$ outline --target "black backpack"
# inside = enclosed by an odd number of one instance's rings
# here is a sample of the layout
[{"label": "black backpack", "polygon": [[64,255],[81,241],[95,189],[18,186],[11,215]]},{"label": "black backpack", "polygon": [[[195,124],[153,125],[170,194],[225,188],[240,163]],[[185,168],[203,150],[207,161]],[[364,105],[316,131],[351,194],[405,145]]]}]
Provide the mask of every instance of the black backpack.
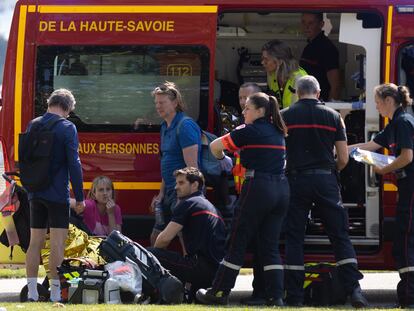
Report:
[{"label": "black backpack", "polygon": [[54,134],[51,130],[57,122],[64,120],[64,118],[55,118],[49,121],[45,124],[41,124],[42,116],[33,120],[30,130],[24,133],[19,134],[19,149],[18,147],[19,161],[20,179],[23,186],[28,192],[35,192],[44,190],[48,188],[51,182],[50,173],[50,165],[52,146],[53,146]]},{"label": "black backpack", "polygon": [[151,297],[151,301],[166,304],[178,304],[183,302],[184,296],[184,288],[182,282],[163,267],[155,256],[148,250],[139,244],[131,240],[119,232],[114,230],[99,246],[99,254],[106,262],[123,261],[130,260],[138,265],[141,271],[143,279],[142,289],[144,295]]},{"label": "black backpack", "polygon": [[327,263],[309,263],[305,264],[304,300],[305,305],[320,306],[324,306],[345,304],[347,297],[342,283],[339,278],[338,272],[335,264]]}]

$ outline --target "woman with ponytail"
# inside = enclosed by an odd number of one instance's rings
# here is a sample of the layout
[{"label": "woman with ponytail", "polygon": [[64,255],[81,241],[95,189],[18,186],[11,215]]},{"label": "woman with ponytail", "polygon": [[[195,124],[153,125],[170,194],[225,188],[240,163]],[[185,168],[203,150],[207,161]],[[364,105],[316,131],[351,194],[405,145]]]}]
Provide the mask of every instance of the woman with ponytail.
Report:
[{"label": "woman with ponytail", "polygon": [[197,299],[204,304],[227,304],[229,294],[235,283],[236,278],[243,264],[246,248],[252,237],[257,236],[259,253],[263,267],[263,275],[266,286],[265,303],[269,305],[283,306],[283,266],[279,252],[279,238],[284,216],[288,206],[289,196],[289,186],[284,173],[285,159],[285,138],[287,130],[279,111],[277,99],[262,92],[251,95],[247,100],[243,112],[245,124],[238,127],[232,132],[214,140],[209,147],[216,158],[220,159],[224,157],[224,149],[232,152],[240,150],[241,163],[246,169],[245,180],[242,187],[241,194],[237,202],[233,218],[227,252],[216,273],[212,288],[198,290]]},{"label": "woman with ponytail", "polygon": [[397,292],[400,305],[404,308],[414,308],[414,164],[413,160],[414,138],[414,117],[406,112],[407,107],[411,105],[412,101],[407,87],[403,86],[398,86],[391,83],[377,86],[374,90],[377,109],[382,116],[390,119],[389,124],[375,137],[373,141],[349,146],[349,150],[357,147],[364,150],[373,151],[383,148],[389,149],[396,157],[394,161],[388,165],[382,168],[374,167],[374,171],[378,174],[382,175],[392,173],[396,175],[398,190],[398,199],[396,211],[393,249],[392,253],[401,279],[397,287]]}]

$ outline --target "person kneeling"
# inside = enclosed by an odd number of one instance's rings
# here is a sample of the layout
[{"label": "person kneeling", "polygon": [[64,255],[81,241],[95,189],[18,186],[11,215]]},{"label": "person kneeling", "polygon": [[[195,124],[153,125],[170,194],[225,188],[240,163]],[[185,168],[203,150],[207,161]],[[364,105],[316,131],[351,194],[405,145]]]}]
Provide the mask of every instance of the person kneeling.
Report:
[{"label": "person kneeling", "polygon": [[[157,258],[163,266],[184,283],[191,284],[190,293],[190,302],[194,296],[194,294],[198,289],[211,286],[216,271],[220,262],[224,256],[225,241],[226,235],[224,222],[220,214],[212,204],[204,196],[202,192],[204,185],[204,178],[201,172],[196,168],[189,167],[177,170],[173,173],[176,179],[176,190],[178,202],[177,206],[173,210],[172,218],[165,229],[159,234],[155,242],[154,247],[148,248]],[[182,233],[183,255],[166,249],[174,238]]]}]

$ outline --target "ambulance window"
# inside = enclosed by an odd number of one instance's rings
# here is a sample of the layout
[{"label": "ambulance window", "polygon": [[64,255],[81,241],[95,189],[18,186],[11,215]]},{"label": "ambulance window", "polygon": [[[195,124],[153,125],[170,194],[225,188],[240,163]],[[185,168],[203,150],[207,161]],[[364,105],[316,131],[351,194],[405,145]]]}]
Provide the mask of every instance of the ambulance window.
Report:
[{"label": "ambulance window", "polygon": [[187,114],[199,121],[202,126],[207,122],[209,52],[206,47],[198,46],[72,46],[65,47],[43,46],[38,48],[37,56],[35,115],[42,115],[47,107],[46,99],[54,89],[66,88],[72,91],[76,100],[76,108],[69,118],[74,122],[80,132],[92,132],[96,131],[115,132],[125,131],[148,132],[158,132],[161,121],[156,112],[151,92],[157,85],[165,81],[172,81],[176,83],[182,92],[185,101]]},{"label": "ambulance window", "polygon": [[399,84],[405,85],[409,88],[411,97],[414,97],[414,43],[406,45],[401,49],[400,48],[398,63],[399,61]]}]

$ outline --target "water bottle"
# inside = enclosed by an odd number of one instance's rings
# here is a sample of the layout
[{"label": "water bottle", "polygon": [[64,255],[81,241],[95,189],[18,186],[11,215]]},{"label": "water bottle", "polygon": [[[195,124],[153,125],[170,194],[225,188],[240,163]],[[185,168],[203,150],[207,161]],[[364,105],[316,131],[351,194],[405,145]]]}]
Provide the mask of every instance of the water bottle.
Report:
[{"label": "water bottle", "polygon": [[155,205],[154,211],[155,213],[155,221],[156,225],[164,225],[164,218],[162,206],[160,202],[157,202]]},{"label": "water bottle", "polygon": [[121,303],[120,293],[120,289],[119,282],[114,279],[110,278],[106,280],[104,287],[104,302],[108,304],[116,304]]}]

